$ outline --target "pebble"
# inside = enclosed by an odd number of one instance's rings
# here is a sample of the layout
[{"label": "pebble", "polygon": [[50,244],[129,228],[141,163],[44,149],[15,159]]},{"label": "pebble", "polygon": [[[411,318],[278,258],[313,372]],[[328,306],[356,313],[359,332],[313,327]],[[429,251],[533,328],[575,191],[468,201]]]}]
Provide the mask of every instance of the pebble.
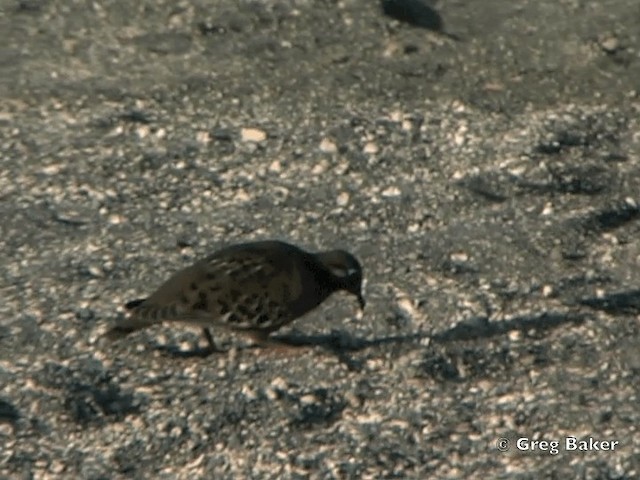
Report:
[{"label": "pebble", "polygon": [[373,154],[378,153],[379,149],[376,143],[374,142],[367,142],[364,147],[363,152],[367,154]]},{"label": "pebble", "polygon": [[266,140],[267,136],[266,132],[260,129],[254,128],[241,128],[241,139],[245,142],[249,142],[258,143]]},{"label": "pebble", "polygon": [[382,196],[388,198],[397,197],[401,195],[401,192],[399,188],[395,186],[391,186],[389,187],[388,187],[384,190],[381,193]]},{"label": "pebble", "polygon": [[321,142],[319,147],[322,152],[329,153],[333,153],[337,152],[337,147],[335,143],[327,138],[324,138]]},{"label": "pebble", "polygon": [[338,196],[336,200],[337,205],[341,207],[342,207],[346,206],[349,202],[350,196],[348,192],[341,192]]}]

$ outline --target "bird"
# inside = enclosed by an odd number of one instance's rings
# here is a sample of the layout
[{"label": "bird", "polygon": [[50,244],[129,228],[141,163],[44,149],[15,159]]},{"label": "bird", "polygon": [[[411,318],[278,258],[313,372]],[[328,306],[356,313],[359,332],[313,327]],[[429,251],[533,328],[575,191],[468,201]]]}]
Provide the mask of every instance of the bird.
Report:
[{"label": "bird", "polygon": [[259,344],[268,346],[270,334],[316,308],[334,292],[342,290],[355,296],[362,311],[366,303],[362,292],[363,268],[355,256],[344,250],[334,250],[311,253],[284,241],[267,240],[231,245],[221,249],[177,272],[148,297],[130,301],[125,304],[128,315],[120,318],[106,334],[111,339],[117,339],[144,328],[168,321],[190,323],[200,326],[208,345],[204,350],[205,355],[219,350],[209,328],[219,328],[248,334]]}]

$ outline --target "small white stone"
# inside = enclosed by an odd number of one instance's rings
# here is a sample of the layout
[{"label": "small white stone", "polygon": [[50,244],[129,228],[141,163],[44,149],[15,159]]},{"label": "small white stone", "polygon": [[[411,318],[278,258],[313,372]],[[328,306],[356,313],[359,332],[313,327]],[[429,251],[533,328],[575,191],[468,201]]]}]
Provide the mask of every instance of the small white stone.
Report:
[{"label": "small white stone", "polygon": [[254,128],[241,128],[241,137],[242,141],[258,143],[266,140],[267,136],[266,132],[260,129]]},{"label": "small white stone", "polygon": [[390,113],[389,118],[394,122],[399,122],[401,121],[403,117],[403,113],[401,111],[397,111],[397,110]]},{"label": "small white stone", "polygon": [[341,207],[342,207],[346,206],[349,202],[350,196],[348,192],[341,192],[338,196],[336,200],[337,205]]},{"label": "small white stone", "polygon": [[196,468],[200,466],[203,462],[205,458],[205,454],[202,454],[195,459],[191,462],[186,464],[187,470]]},{"label": "small white stone", "polygon": [[66,467],[64,463],[59,460],[53,460],[49,467],[49,471],[57,475],[61,474],[62,473],[66,470]]},{"label": "small white stone", "polygon": [[246,399],[251,400],[256,400],[258,397],[256,391],[252,389],[252,388],[245,385],[241,390]]},{"label": "small white stone", "polygon": [[300,402],[304,405],[307,405],[312,404],[316,402],[316,398],[315,395],[311,394],[306,394],[300,398]]},{"label": "small white stone", "polygon": [[46,166],[40,170],[40,172],[46,175],[54,175],[59,173],[62,169],[62,164],[52,164],[54,165],[50,165]]},{"label": "small white stone", "polygon": [[147,125],[141,125],[136,129],[136,133],[139,138],[142,139],[146,138],[149,135],[150,131],[150,127]]},{"label": "small white stone", "polygon": [[234,197],[235,202],[236,201],[245,202],[250,200],[250,197],[244,189],[239,189],[236,193]]},{"label": "small white stone", "polygon": [[124,217],[118,214],[110,214],[108,218],[108,222],[113,225],[118,225],[124,223],[125,220]]},{"label": "small white stone", "polygon": [[196,133],[196,141],[201,144],[206,145],[210,143],[211,139],[210,135],[208,131],[200,131]]},{"label": "small white stone", "polygon": [[613,53],[618,49],[620,44],[617,38],[612,36],[609,36],[600,41],[600,45],[603,50],[608,53]]},{"label": "small white stone", "polygon": [[269,171],[274,173],[278,173],[281,172],[282,168],[281,164],[279,160],[275,160],[270,164],[269,169]]},{"label": "small white stone", "polygon": [[337,147],[335,143],[329,139],[328,138],[324,138],[321,142],[319,147],[322,152],[329,153],[333,153],[337,152]]},{"label": "small white stone", "polygon": [[546,216],[553,214],[553,207],[551,203],[547,202],[544,206],[542,211],[541,214],[541,215]]},{"label": "small white stone", "polygon": [[465,105],[461,102],[456,100],[457,101],[453,101],[451,107],[453,112],[458,113],[462,113],[466,111]]},{"label": "small white stone", "polygon": [[274,388],[272,388],[268,387],[264,389],[264,393],[267,398],[271,401],[273,401],[277,400],[278,396],[278,394]]},{"label": "small white stone", "polygon": [[381,193],[382,196],[388,198],[393,197],[397,197],[401,195],[401,192],[399,188],[395,186],[392,186],[388,187],[384,190]]},{"label": "small white stone", "polygon": [[398,42],[392,41],[388,41],[383,51],[382,56],[386,58],[387,58],[391,57],[395,55],[401,50],[401,46]]},{"label": "small white stone", "polygon": [[286,390],[287,388],[287,382],[281,377],[275,377],[271,383],[271,387],[277,390]]},{"label": "small white stone", "polygon": [[461,125],[458,129],[454,134],[453,140],[456,146],[462,146],[466,141],[466,134],[468,129],[466,125]]},{"label": "small white stone", "polygon": [[99,278],[104,276],[104,273],[100,267],[92,264],[87,269],[88,273],[93,277],[95,278]]},{"label": "small white stone", "polygon": [[109,138],[117,137],[122,135],[124,131],[124,129],[122,125],[118,125],[112,129],[106,136]]},{"label": "small white stone", "polygon": [[364,147],[363,151],[367,154],[374,154],[378,152],[380,150],[375,142],[367,142]]},{"label": "small white stone", "polygon": [[468,261],[469,257],[467,253],[465,252],[455,252],[450,255],[450,259],[454,262],[459,263],[463,263]]},{"label": "small white stone", "polygon": [[349,164],[348,162],[344,162],[340,164],[339,164],[335,167],[334,172],[337,175],[344,175],[349,169]]},{"label": "small white stone", "polygon": [[416,302],[410,298],[407,294],[399,289],[395,288],[395,302],[396,304],[394,309],[396,313],[402,318],[407,321],[414,322],[419,319],[422,315],[416,307]]},{"label": "small white stone", "polygon": [[329,162],[325,159],[323,159],[313,167],[312,172],[315,175],[319,175],[324,173],[328,170],[329,166]]}]

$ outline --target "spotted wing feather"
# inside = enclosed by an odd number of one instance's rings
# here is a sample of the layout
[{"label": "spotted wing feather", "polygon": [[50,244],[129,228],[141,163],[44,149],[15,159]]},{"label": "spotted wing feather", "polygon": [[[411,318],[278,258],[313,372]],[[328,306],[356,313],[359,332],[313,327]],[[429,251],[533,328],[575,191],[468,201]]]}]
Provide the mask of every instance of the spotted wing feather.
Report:
[{"label": "spotted wing feather", "polygon": [[130,316],[120,328],[126,328],[127,322],[134,330],[164,321],[181,321],[208,326],[218,326],[235,329],[273,330],[295,318],[288,306],[300,295],[299,272],[290,258],[284,255],[268,255],[269,252],[239,250],[228,252],[219,252],[177,273],[146,300],[134,305]]}]

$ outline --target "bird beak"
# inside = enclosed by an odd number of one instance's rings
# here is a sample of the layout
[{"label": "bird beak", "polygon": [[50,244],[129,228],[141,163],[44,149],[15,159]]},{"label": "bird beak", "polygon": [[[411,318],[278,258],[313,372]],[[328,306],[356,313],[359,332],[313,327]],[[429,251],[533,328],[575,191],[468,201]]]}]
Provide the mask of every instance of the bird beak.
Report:
[{"label": "bird beak", "polygon": [[366,304],[365,300],[362,294],[363,293],[359,293],[358,292],[357,297],[360,307],[361,311],[362,309],[363,311]]}]

